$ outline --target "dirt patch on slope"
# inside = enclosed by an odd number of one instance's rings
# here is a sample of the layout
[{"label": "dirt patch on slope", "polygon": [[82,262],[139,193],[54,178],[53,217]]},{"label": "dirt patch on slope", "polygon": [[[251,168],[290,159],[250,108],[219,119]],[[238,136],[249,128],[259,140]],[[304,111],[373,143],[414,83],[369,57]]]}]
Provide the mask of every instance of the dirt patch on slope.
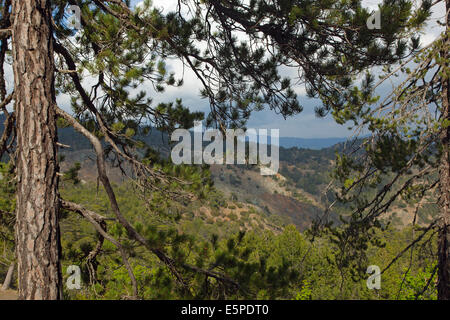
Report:
[{"label": "dirt patch on slope", "polygon": [[5,290],[7,291],[0,290],[0,300],[16,300],[18,299],[18,295],[16,291],[10,290]]}]

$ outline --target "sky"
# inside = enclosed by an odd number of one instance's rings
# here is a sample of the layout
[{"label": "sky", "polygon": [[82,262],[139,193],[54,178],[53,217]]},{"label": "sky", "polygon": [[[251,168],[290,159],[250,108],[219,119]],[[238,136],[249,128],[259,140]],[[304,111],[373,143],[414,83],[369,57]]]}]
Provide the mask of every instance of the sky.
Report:
[{"label": "sky", "polygon": [[[304,93],[304,87],[294,88],[299,96],[300,103],[304,108],[303,112],[286,120],[280,115],[276,115],[273,111],[267,110],[253,113],[246,128],[280,129],[280,137],[318,138],[341,137],[348,137],[353,135],[352,131],[348,130],[347,125],[339,125],[335,123],[331,116],[324,118],[317,118],[314,112],[314,108],[320,105],[320,101],[307,98]],[[199,93],[202,86],[192,71],[183,67],[180,61],[174,60],[167,60],[167,66],[169,70],[175,72],[176,78],[184,77],[184,86],[176,88],[170,86],[162,93],[156,93],[152,88],[151,84],[145,83],[138,90],[147,90],[155,103],[175,101],[178,98],[182,98],[184,105],[188,107],[193,111],[203,111],[206,115],[210,110],[208,100],[201,99]],[[426,27],[424,36],[422,34],[422,43],[426,45],[436,38],[441,29],[435,24],[436,19],[441,18],[445,11],[443,8],[436,8],[430,24]],[[178,0],[153,0],[153,5],[161,9],[165,12],[175,9]],[[58,104],[67,111],[70,111],[70,97],[66,96],[59,96],[57,99]],[[375,9],[380,0],[364,0],[362,4],[372,9]],[[12,72],[10,66],[6,64],[5,71],[7,80],[12,78]],[[86,79],[85,82],[87,88],[93,80]],[[7,85],[11,91],[13,81],[9,80]],[[132,5],[138,4],[141,0],[133,0]]]},{"label": "sky", "polygon": [[[273,111],[267,110],[256,112],[252,114],[246,128],[280,129],[280,137],[322,138],[333,137],[347,137],[350,133],[345,127],[336,124],[331,117],[320,119],[316,118],[314,111],[314,107],[320,105],[320,101],[309,99],[304,96],[304,87],[296,87],[296,91],[299,96],[299,101],[304,108],[303,112],[298,115],[289,118],[285,120],[283,116],[275,114]],[[208,101],[200,98],[199,93],[201,85],[193,72],[183,68],[179,61],[172,61],[167,64],[169,69],[177,74],[184,74],[184,85],[180,88],[168,88],[164,93],[160,94],[156,93],[154,97],[154,102],[161,102],[178,98],[182,98],[184,105],[195,111],[203,111],[206,115],[210,110]],[[178,0],[153,0],[153,6],[161,9],[166,12],[176,9]],[[141,1],[133,1],[138,4]]]},{"label": "sky", "polygon": [[[331,116],[324,118],[317,118],[314,112],[314,108],[321,105],[320,101],[314,99],[310,99],[305,96],[303,87],[299,87],[295,89],[299,96],[299,101],[304,108],[303,112],[295,116],[285,119],[280,115],[276,115],[273,111],[267,110],[256,112],[252,114],[247,126],[249,128],[279,129],[281,137],[321,138],[336,137],[348,137],[353,135],[353,131],[348,130],[348,125],[339,125],[335,123]],[[209,109],[208,101],[200,98],[199,93],[201,85],[193,73],[189,70],[184,69],[179,61],[172,61],[168,63],[169,70],[174,71],[176,75],[184,74],[184,86],[180,88],[168,88],[163,94],[155,94],[154,99],[155,102],[174,100],[177,98],[182,98],[184,104],[193,110],[208,113]],[[437,8],[434,13],[430,24],[425,30],[425,34],[422,35],[422,43],[425,45],[431,42],[436,38],[440,31],[434,21],[442,16],[442,8]],[[153,6],[168,12],[175,9],[179,0],[153,0]],[[380,0],[364,0],[363,5],[375,10]],[[136,0],[131,4],[135,5],[141,2]]]}]

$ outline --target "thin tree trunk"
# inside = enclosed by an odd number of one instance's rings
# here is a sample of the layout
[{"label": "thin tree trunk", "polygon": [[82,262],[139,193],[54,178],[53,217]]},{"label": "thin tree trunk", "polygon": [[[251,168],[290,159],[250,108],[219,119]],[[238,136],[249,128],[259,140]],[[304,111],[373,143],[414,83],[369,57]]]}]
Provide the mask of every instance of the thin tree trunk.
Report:
[{"label": "thin tree trunk", "polygon": [[[450,126],[442,131],[440,139],[443,149],[443,153],[441,159],[439,174],[440,182],[440,202],[441,218],[439,239],[438,252],[438,299],[443,300],[450,300],[450,153],[449,149],[450,143]],[[450,121],[450,83],[449,79],[444,79],[442,89],[442,120],[446,120]],[[444,59],[448,59],[448,47],[444,47],[442,54]],[[450,0],[446,0],[446,8],[447,14],[450,9]],[[449,30],[450,22],[450,16],[447,16],[447,31]],[[446,67],[450,67],[447,62]]]},{"label": "thin tree trunk", "polygon": [[15,264],[15,262],[12,262],[8,269],[6,277],[2,286],[1,290],[8,290],[11,286],[12,281],[14,272]]},{"label": "thin tree trunk", "polygon": [[16,245],[18,268],[19,299],[53,300],[62,298],[62,280],[60,263],[59,206],[56,148],[56,126],[54,80],[54,67],[51,22],[50,0],[21,0],[13,1],[12,12],[14,21],[12,30],[13,66],[15,83],[17,139],[17,147],[16,162],[18,179],[16,211]]}]

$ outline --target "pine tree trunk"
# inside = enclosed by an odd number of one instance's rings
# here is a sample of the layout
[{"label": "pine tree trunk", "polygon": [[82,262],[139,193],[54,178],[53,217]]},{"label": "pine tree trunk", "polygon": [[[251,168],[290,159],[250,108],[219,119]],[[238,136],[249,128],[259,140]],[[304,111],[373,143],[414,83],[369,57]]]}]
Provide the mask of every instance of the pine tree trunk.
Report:
[{"label": "pine tree trunk", "polygon": [[[449,149],[450,143],[450,127],[448,127],[441,132],[441,143],[443,147],[443,152],[439,171],[440,185],[440,203],[441,217],[438,252],[438,299],[443,300],[450,300],[450,153]],[[442,118],[450,121],[450,81],[447,79],[443,81],[442,92]],[[444,48],[442,55],[448,60],[448,48]],[[446,0],[446,11],[450,10],[450,0]],[[450,22],[450,17],[447,18],[447,31],[449,30]]]},{"label": "pine tree trunk", "polygon": [[12,30],[13,66],[15,85],[17,140],[17,148],[16,161],[18,180],[16,212],[16,243],[18,270],[19,299],[53,300],[61,298],[62,281],[60,263],[59,222],[58,218],[59,210],[58,179],[57,175],[58,167],[56,159],[56,128],[54,80],[54,68],[50,0],[21,0],[13,1],[12,12],[14,21]]},{"label": "pine tree trunk", "polygon": [[15,264],[16,263],[12,262],[8,269],[7,274],[6,276],[3,284],[1,290],[8,290],[10,287],[12,282],[14,271]]}]

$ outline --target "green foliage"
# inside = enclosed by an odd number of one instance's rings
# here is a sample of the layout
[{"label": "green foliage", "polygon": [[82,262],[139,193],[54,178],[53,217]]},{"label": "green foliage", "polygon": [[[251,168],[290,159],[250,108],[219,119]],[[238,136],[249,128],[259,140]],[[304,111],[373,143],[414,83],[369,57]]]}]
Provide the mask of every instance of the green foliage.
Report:
[{"label": "green foliage", "polygon": [[15,211],[15,205],[16,201],[15,199],[16,183],[14,177],[13,167],[10,162],[7,164],[0,161],[0,247],[2,251],[0,255],[0,279],[3,279],[11,262],[15,260],[14,243],[14,233]]},{"label": "green foliage", "polygon": [[73,183],[73,184],[77,184],[80,183],[80,179],[78,177],[79,172],[81,168],[81,164],[79,162],[75,162],[73,166],[65,172],[64,173],[62,180],[63,181],[69,181]]},{"label": "green foliage", "polygon": [[404,300],[437,300],[437,292],[433,287],[437,281],[436,268],[436,264],[432,264],[424,268],[426,269],[419,268],[413,276],[411,270],[404,270],[405,276],[400,280],[399,278],[398,284],[401,289],[399,293],[398,298]]},{"label": "green foliage", "polygon": [[295,300],[311,300],[312,295],[312,291],[310,287],[310,283],[306,280],[304,280],[303,283],[301,290],[300,290],[295,298]]},{"label": "green foliage", "polygon": [[[380,99],[373,92],[375,77],[367,70],[375,66],[386,66],[400,61],[419,48],[417,32],[430,15],[431,1],[423,1],[420,7],[413,9],[410,1],[386,1],[380,5],[383,29],[375,32],[366,29],[366,22],[371,13],[359,1],[301,0],[232,2],[181,0],[180,5],[191,4],[190,16],[173,13],[164,14],[145,0],[134,12],[129,10],[130,2],[108,3],[99,7],[93,1],[80,0],[82,28],[76,35],[68,28],[64,12],[67,1],[52,0],[52,7],[57,65],[69,67],[70,73],[56,73],[56,94],[70,94],[73,112],[81,124],[101,140],[105,155],[120,167],[124,159],[133,158],[135,185],[125,184],[113,186],[120,209],[126,219],[144,238],[150,250],[130,237],[130,233],[113,213],[114,205],[101,186],[81,185],[78,176],[81,166],[77,163],[64,174],[61,196],[108,218],[108,233],[123,245],[136,278],[140,296],[147,299],[191,298],[202,299],[247,298],[276,299],[388,298],[394,296],[389,285],[378,296],[364,287],[361,279],[365,267],[370,262],[386,265],[398,250],[388,250],[385,257],[379,249],[405,243],[386,240],[388,228],[375,218],[390,205],[388,191],[379,190],[380,183],[399,174],[410,175],[428,165],[435,166],[444,147],[434,140],[420,141],[424,127],[431,137],[449,125],[446,121],[411,118],[405,123],[404,117],[417,102],[408,85],[404,91],[412,97],[394,118],[374,115],[370,107]],[[338,156],[336,169],[333,173],[338,185],[333,196],[341,202],[339,209],[347,214],[342,216],[344,226],[330,228],[313,243],[291,225],[276,234],[263,228],[261,221],[253,221],[254,230],[247,233],[241,231],[234,213],[229,216],[231,223],[223,220],[212,226],[202,217],[184,217],[186,212],[197,213],[189,202],[193,197],[215,209],[215,216],[227,204],[224,196],[214,192],[207,167],[176,166],[145,144],[141,136],[153,127],[167,134],[178,128],[191,128],[196,120],[206,120],[208,126],[243,127],[253,111],[267,107],[287,117],[303,111],[290,79],[279,74],[282,65],[297,66],[309,97],[320,98],[324,104],[315,111],[322,116],[330,112],[338,123],[363,124],[380,135],[370,144],[363,142],[362,147],[370,165],[366,166],[348,155]],[[101,237],[85,220],[68,212],[62,212],[63,264],[81,264],[85,286],[84,292],[66,293],[69,297],[106,299],[126,298],[132,295],[129,274],[115,245],[106,240],[93,261],[87,261]],[[184,84],[167,66],[167,61],[174,58],[183,61],[202,81],[201,95],[209,101],[212,113],[191,112],[179,99],[154,105],[148,91],[140,90],[144,84],[150,84],[156,93]],[[318,194],[329,178],[329,158],[317,156],[314,152],[296,150],[294,159],[282,151],[281,157],[287,162],[304,157],[313,159],[307,167],[282,169],[289,182],[311,194]],[[433,258],[411,255],[421,262],[421,269],[408,270],[399,288],[403,298],[422,297],[419,287],[424,285],[423,278],[430,277],[429,265]],[[417,71],[412,87],[436,66],[444,79],[448,73],[444,59],[437,54],[446,43],[442,41],[418,57],[417,62],[432,60],[436,62]],[[14,212],[14,188],[8,167],[1,165],[0,208],[8,212]],[[431,179],[418,186],[402,179],[401,196],[415,200],[425,194],[433,183]],[[365,195],[352,193],[355,184],[364,176],[367,168],[376,170],[359,190]],[[87,91],[75,80],[85,73],[97,79]],[[380,192],[382,196],[364,217],[369,197]],[[7,244],[11,225],[2,223],[3,244]],[[206,276],[198,268],[226,275],[233,281],[221,281],[217,273]],[[421,92],[428,99],[424,105],[435,103],[434,92]],[[239,176],[232,175],[229,181],[238,188],[243,184]],[[249,41],[238,42],[237,36],[244,29]],[[172,259],[161,266],[161,253]],[[398,278],[394,275],[386,283],[398,285]],[[69,123],[58,118],[58,127],[65,128]],[[360,75],[366,73],[359,87],[354,85]],[[214,32],[207,28],[211,21],[218,26]],[[425,297],[435,297],[431,286]],[[404,269],[406,261],[402,259],[397,263]],[[390,73],[389,65],[384,71]]]}]

